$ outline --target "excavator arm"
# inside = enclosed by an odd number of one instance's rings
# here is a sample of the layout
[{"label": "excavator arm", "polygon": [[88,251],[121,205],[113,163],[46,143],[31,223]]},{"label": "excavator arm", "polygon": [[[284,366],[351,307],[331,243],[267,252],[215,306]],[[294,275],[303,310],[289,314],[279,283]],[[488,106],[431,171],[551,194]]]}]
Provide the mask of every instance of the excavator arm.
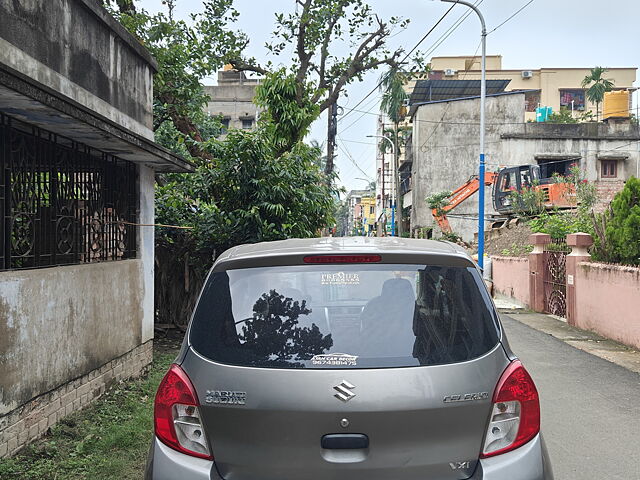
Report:
[{"label": "excavator arm", "polygon": [[[478,176],[474,175],[464,184],[453,191],[450,197],[449,203],[441,209],[436,208],[432,209],[432,214],[443,233],[451,233],[452,229],[445,214],[456,207],[478,191],[479,187],[479,181]],[[485,175],[485,185],[488,186],[493,185],[497,178],[498,174],[494,172],[487,172]]]}]

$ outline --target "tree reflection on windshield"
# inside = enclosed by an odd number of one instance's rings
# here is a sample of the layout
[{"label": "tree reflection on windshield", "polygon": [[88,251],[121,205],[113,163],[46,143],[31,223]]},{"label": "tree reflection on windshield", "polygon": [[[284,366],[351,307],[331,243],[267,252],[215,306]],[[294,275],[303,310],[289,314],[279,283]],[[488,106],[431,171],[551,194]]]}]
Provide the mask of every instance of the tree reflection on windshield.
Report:
[{"label": "tree reflection on windshield", "polygon": [[298,326],[300,315],[308,315],[313,311],[307,307],[306,300],[298,301],[280,294],[274,288],[267,293],[263,293],[254,304],[252,317],[243,321],[242,332],[237,335],[243,347],[252,352],[261,364],[266,364],[270,366],[303,367],[299,360],[309,360],[315,355],[324,353],[332,347],[333,341],[330,334],[324,336],[314,322],[310,328]]}]

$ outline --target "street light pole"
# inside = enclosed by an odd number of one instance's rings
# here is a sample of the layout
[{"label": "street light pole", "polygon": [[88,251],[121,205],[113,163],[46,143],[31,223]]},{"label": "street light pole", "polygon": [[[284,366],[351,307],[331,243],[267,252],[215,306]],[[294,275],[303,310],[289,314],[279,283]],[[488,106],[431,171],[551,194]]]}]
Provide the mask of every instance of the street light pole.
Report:
[{"label": "street light pole", "polygon": [[485,204],[485,115],[486,92],[486,40],[487,32],[484,18],[480,11],[475,5],[463,0],[440,0],[443,2],[461,4],[465,5],[475,11],[479,18],[482,26],[481,38],[482,50],[481,73],[480,121],[480,150],[479,173],[479,208],[478,231],[478,266],[483,269],[484,246],[485,235],[484,226]]},{"label": "street light pole", "polygon": [[[391,213],[392,217],[391,222],[391,236],[395,236],[395,203],[397,200],[397,192],[395,192],[397,170],[395,166],[395,146],[393,141],[387,137],[382,135],[367,135],[368,138],[380,138],[385,140],[389,142],[391,146],[392,152],[392,180],[393,186],[391,189]],[[383,175],[382,181],[384,189],[384,184],[385,180]],[[383,168],[384,166],[384,154],[383,156]],[[386,225],[385,228],[386,231]]]}]

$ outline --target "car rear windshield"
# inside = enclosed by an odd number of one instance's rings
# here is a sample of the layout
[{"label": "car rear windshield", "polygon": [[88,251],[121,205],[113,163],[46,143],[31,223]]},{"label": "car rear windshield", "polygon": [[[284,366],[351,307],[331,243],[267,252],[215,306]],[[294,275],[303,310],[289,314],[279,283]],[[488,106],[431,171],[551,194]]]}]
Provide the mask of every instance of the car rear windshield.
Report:
[{"label": "car rear windshield", "polygon": [[210,274],[194,314],[190,332],[190,342],[197,352],[213,361],[235,365],[274,368],[375,368],[436,365],[466,361],[481,356],[493,348],[498,342],[498,328],[491,303],[477,271],[470,267],[377,264],[373,265],[316,265],[267,267],[231,270]]}]

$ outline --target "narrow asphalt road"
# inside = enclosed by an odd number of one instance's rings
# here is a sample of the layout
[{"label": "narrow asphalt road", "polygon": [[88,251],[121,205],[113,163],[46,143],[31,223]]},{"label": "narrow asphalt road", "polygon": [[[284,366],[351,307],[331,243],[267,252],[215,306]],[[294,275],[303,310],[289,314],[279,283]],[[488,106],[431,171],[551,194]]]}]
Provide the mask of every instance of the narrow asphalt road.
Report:
[{"label": "narrow asphalt road", "polygon": [[542,428],[551,459],[556,480],[640,480],[640,375],[617,365],[574,348],[559,340],[529,327],[503,314],[502,319],[513,352],[518,355],[536,383],[541,396]]}]

